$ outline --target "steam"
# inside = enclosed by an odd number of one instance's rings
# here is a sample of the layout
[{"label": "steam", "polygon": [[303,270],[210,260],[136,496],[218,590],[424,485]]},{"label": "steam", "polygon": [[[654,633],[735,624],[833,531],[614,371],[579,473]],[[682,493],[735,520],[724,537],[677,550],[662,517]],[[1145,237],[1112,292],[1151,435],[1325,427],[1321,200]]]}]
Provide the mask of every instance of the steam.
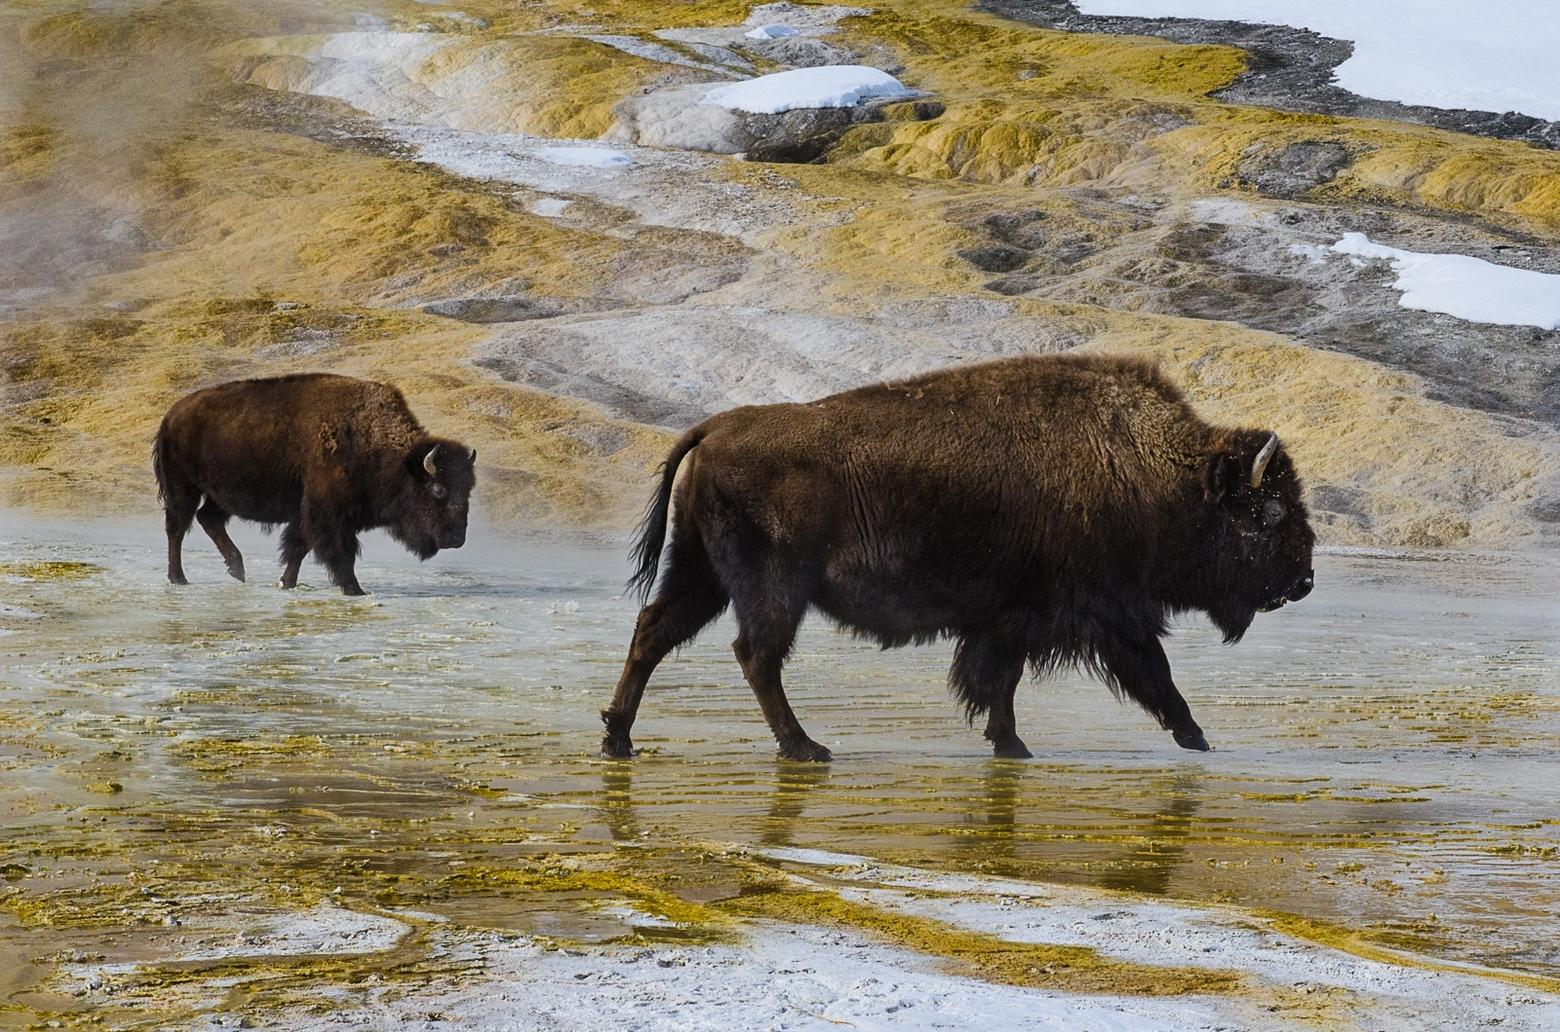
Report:
[{"label": "steam", "polygon": [[223,104],[233,99],[222,69],[207,57],[215,46],[252,35],[327,29],[351,16],[321,13],[318,6],[282,2],[255,4],[192,0],[112,0],[32,14],[0,13],[0,315],[70,293],[92,276],[130,263],[165,244],[151,215],[158,204],[178,195],[178,175],[165,158],[169,144],[222,117]]}]

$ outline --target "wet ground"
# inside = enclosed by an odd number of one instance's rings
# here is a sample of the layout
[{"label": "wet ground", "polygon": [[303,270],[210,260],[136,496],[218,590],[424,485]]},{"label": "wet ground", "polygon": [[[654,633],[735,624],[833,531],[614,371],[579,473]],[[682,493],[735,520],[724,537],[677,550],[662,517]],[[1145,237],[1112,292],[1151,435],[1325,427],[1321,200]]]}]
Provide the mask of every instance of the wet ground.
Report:
[{"label": "wet ground", "polygon": [[[1180,683],[1217,751],[1193,756],[1097,684],[1071,674],[1021,692],[1019,724],[1035,761],[993,761],[945,691],[946,646],[882,653],[810,621],[788,669],[791,699],[808,730],[839,758],[830,767],[781,764],[729,651],[727,620],[661,668],[634,736],[645,754],[631,764],[598,760],[598,711],[615,679],[636,606],[618,595],[626,568],[616,541],[474,535],[473,547],[418,565],[382,537],[369,537],[359,576],[373,596],[345,600],[310,566],[302,590],[286,594],[270,585],[271,540],[249,527],[236,535],[255,583],[232,583],[203,539],[187,545],[188,588],[164,584],[158,523],[65,523],[0,516],[0,873],[0,1018],[154,1026],[194,1022],[239,1006],[318,1005],[356,985],[451,977],[469,957],[426,947],[428,928],[493,931],[572,944],[731,942],[730,921],[774,912],[748,903],[764,851],[793,847],[864,856],[929,870],[1224,905],[1277,918],[1290,933],[1358,953],[1381,949],[1559,978],[1560,826],[1553,804],[1553,764],[1560,742],[1560,618],[1552,557],[1340,552],[1320,556],[1316,594],[1258,622],[1244,643],[1227,649],[1203,622],[1187,621],[1167,647]],[[784,916],[803,925],[843,920],[800,895]]]}]

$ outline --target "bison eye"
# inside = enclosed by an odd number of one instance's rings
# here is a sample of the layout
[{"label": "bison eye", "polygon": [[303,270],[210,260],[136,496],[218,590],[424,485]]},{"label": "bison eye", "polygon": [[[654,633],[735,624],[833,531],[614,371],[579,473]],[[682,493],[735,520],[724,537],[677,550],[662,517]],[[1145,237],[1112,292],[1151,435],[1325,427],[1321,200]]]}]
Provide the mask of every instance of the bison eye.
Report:
[{"label": "bison eye", "polygon": [[1285,514],[1285,506],[1276,500],[1268,499],[1263,506],[1261,518],[1264,527],[1271,528],[1277,525],[1283,518]]},{"label": "bison eye", "polygon": [[442,485],[438,484],[434,484],[431,489],[434,498],[440,500],[446,499],[448,493],[447,489]]}]

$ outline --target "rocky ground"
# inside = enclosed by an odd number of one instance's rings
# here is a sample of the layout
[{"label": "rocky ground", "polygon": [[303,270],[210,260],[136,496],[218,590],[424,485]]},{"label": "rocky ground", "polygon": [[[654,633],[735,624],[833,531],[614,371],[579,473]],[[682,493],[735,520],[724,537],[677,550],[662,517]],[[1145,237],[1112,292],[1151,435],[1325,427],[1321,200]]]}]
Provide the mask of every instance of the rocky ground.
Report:
[{"label": "rocky ground", "polygon": [[[430,424],[472,438],[484,457],[482,500],[498,518],[533,525],[626,525],[668,432],[732,403],[803,398],[872,379],[990,355],[1085,347],[1156,355],[1212,417],[1276,427],[1300,455],[1326,541],[1508,547],[1552,537],[1560,523],[1560,334],[1535,328],[1489,326],[1401,308],[1388,270],[1325,250],[1342,233],[1553,272],[1560,263],[1548,243],[1560,229],[1560,159],[1543,150],[1404,123],[1277,112],[1323,104],[1279,75],[1251,94],[1250,56],[1232,48],[1041,31],[1036,24],[1219,40],[1211,29],[1086,23],[1054,4],[968,6],[919,0],[878,7],[682,5],[677,8],[388,4],[368,13],[290,5],[160,4],[118,15],[63,3],[4,14],[13,67],[0,198],[10,235],[1,459],[13,505],[153,507],[143,453],[160,411],[182,391],[218,378],[325,366],[399,381]],[[708,83],[839,61],[880,66],[919,92],[912,100],[755,116],[696,103]],[[1262,44],[1323,75],[1303,36],[1266,29]],[[754,41],[744,33],[767,22],[793,26],[795,35]],[[617,164],[568,152],[598,138]]]}]

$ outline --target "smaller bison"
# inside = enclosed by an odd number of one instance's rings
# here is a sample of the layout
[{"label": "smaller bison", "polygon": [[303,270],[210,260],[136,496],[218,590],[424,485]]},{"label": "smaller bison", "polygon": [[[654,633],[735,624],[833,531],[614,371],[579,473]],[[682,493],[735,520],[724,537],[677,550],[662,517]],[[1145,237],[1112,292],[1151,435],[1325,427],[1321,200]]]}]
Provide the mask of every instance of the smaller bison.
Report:
[{"label": "smaller bison", "polygon": [[1275,434],[1263,429],[1219,427],[1202,421],[1151,364],[1102,356],[1036,356],[941,371],[901,382],[865,387],[809,403],[743,407],[714,416],[689,431],[672,449],[637,544],[634,584],[648,592],[655,583],[674,493],[676,520],[656,598],[641,611],[615,696],[603,712],[605,756],[632,756],[631,730],[648,678],[661,660],[732,605],[740,631],[733,649],[785,759],[825,761],[830,752],[807,736],[786,699],[780,673],[804,614],[813,609],[886,648],[948,636],[957,640],[949,681],[970,717],[987,716],[985,734],[999,757],[1029,756],[1014,726],[1014,694],[1027,664],[1037,673],[1081,665],[1145,708],[1183,749],[1208,750],[1207,740],[1175,684],[1161,642],[1169,615],[1195,609],[1208,614],[1229,642],[1240,638],[1255,617],[1311,592],[1313,538],[1296,469]]},{"label": "smaller bison", "polygon": [[233,578],[245,580],[243,557],[224,529],[232,516],[269,525],[282,524],[280,588],[294,588],[303,558],[311,549],[345,595],[364,595],[354,572],[359,532],[382,527],[421,559],[464,544],[476,452],[457,442],[427,435],[395,387],[338,375],[306,374],[232,382],[194,392],[174,404],[161,422],[153,449],[153,465],[165,514],[169,582],[186,585],[180,547],[193,517],[217,545]]}]

